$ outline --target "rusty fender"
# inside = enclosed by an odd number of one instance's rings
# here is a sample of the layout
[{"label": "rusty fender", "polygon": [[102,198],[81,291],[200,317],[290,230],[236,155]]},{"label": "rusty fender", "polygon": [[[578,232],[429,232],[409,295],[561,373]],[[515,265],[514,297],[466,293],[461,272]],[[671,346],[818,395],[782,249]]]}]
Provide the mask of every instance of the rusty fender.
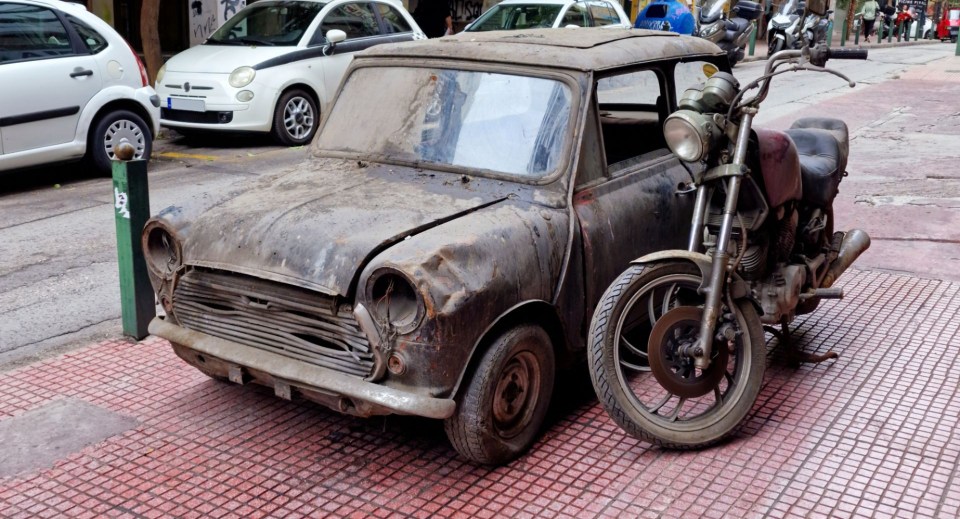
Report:
[{"label": "rusty fender", "polygon": [[453,395],[463,376],[476,347],[488,326],[512,308],[529,301],[552,301],[555,282],[562,267],[567,239],[568,211],[516,200],[508,200],[446,223],[395,245],[373,260],[361,276],[361,286],[373,272],[382,267],[389,267],[403,272],[414,282],[424,301],[425,313],[422,324],[410,333],[396,337],[392,352],[402,357],[408,369],[401,375],[390,375],[386,383],[396,387],[427,387],[434,396]]}]

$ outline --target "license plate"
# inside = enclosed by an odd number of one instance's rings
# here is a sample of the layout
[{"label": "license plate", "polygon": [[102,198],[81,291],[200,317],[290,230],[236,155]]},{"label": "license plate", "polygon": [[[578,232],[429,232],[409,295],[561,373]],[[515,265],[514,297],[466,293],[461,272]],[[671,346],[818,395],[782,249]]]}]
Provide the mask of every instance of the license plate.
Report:
[{"label": "license plate", "polygon": [[188,111],[201,112],[205,111],[205,101],[201,99],[189,99],[168,97],[166,105],[167,109],[183,110]]}]

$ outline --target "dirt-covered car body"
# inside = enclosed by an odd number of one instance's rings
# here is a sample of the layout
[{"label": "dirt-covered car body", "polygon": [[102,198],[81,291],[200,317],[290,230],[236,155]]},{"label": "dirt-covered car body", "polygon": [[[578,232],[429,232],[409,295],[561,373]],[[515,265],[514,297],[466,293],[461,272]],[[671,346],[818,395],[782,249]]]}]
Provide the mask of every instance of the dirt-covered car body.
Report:
[{"label": "dirt-covered car body", "polygon": [[[661,127],[686,83],[714,67],[726,67],[721,50],[704,40],[649,30],[585,30],[571,31],[494,32],[372,48],[357,56],[313,145],[312,158],[293,170],[266,177],[236,192],[168,207],[148,223],[142,236],[151,278],[167,316],[153,320],[150,331],[171,341],[181,358],[212,376],[269,385],[284,399],[299,394],[343,412],[364,416],[397,413],[451,420],[487,347],[506,330],[524,323],[544,331],[558,363],[578,357],[595,303],[612,279],[634,258],[655,250],[683,246],[691,203],[685,188],[690,175],[665,146]],[[534,375],[552,390],[552,364]],[[483,462],[507,458],[472,456]],[[382,92],[387,77],[392,91]],[[517,387],[506,385],[512,398]]]}]

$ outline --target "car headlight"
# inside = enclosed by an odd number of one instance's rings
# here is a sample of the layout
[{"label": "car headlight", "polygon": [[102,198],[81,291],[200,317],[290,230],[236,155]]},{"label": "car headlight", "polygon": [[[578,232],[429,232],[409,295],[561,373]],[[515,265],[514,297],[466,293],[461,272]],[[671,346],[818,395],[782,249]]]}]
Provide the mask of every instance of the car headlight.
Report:
[{"label": "car headlight", "polygon": [[381,324],[388,323],[400,333],[406,333],[413,330],[419,325],[424,313],[424,308],[421,297],[413,284],[404,274],[397,270],[389,267],[384,267],[374,272],[370,277],[367,283],[369,310],[375,321]]},{"label": "car headlight", "polygon": [[159,85],[163,78],[165,74],[166,68],[166,64],[162,65],[164,66],[161,66],[156,75],[155,85]]},{"label": "car headlight", "polygon": [[252,82],[256,75],[256,71],[251,67],[245,65],[234,70],[229,77],[229,83],[232,87],[239,88],[244,87]]},{"label": "car headlight", "polygon": [[156,276],[163,279],[170,279],[174,272],[179,269],[182,264],[182,249],[181,245],[172,232],[162,220],[152,220],[145,226],[142,236],[142,247],[148,269]]},{"label": "car headlight", "polygon": [[681,160],[688,162],[697,162],[704,158],[709,152],[713,142],[719,135],[719,129],[709,116],[690,110],[678,110],[667,118],[664,124],[664,136],[667,144],[673,153]]}]

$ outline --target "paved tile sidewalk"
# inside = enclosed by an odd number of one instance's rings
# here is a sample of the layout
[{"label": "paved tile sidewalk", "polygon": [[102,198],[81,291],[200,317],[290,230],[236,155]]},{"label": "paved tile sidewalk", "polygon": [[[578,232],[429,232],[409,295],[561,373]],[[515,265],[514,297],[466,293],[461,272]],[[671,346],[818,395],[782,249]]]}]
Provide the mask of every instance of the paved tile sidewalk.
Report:
[{"label": "paved tile sidewalk", "polygon": [[607,417],[585,387],[564,396],[556,420],[528,455],[504,468],[479,467],[458,459],[446,442],[439,423],[415,418],[358,419],[341,416],[309,403],[288,403],[266,392],[214,382],[178,360],[164,341],[152,338],[140,343],[105,342],[5,374],[0,384],[0,421],[59,399],[79,399],[138,419],[136,428],[61,459],[53,468],[0,481],[0,517],[103,517],[478,516],[771,517],[794,516],[956,517],[960,511],[960,428],[960,338],[960,284],[873,272],[851,272],[845,279],[846,301],[825,303],[813,316],[799,320],[797,335],[809,351],[833,348],[841,354],[838,362],[788,369],[778,348],[773,351],[764,388],[744,430],[731,442],[700,452],[666,452],[625,436]]}]

